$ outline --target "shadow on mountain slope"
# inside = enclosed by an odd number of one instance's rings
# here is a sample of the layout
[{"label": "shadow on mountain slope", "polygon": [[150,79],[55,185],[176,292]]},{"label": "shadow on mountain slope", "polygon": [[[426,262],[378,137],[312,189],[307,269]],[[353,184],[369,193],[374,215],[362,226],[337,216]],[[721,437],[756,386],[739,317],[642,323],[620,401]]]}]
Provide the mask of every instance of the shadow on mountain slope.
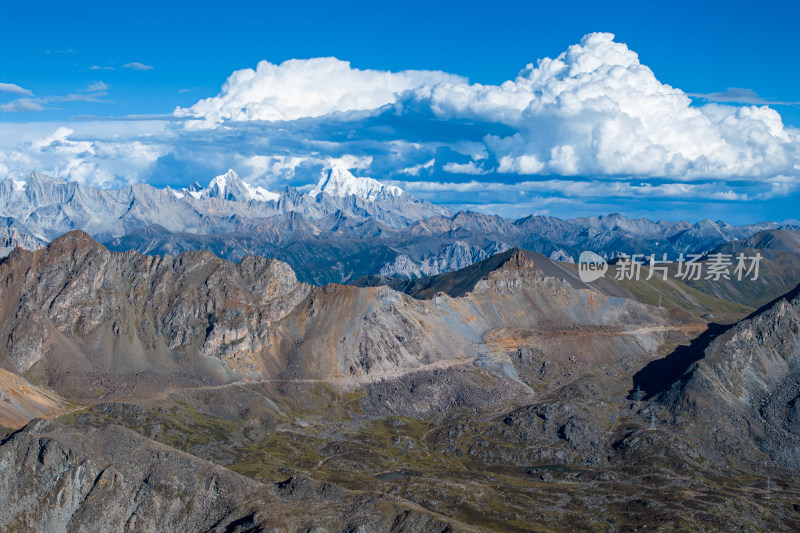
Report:
[{"label": "shadow on mountain slope", "polygon": [[[674,383],[680,379],[692,364],[702,359],[708,346],[717,338],[739,323],[735,322],[731,324],[710,323],[704,332],[691,341],[689,345],[678,346],[672,353],[665,357],[651,362],[633,376],[633,392],[638,388],[645,393],[642,399],[649,399],[666,390]],[[790,300],[800,294],[800,284],[794,289],[762,306],[742,320],[750,319],[761,314],[783,299]]]},{"label": "shadow on mountain slope", "polygon": [[643,399],[649,399],[666,390],[682,376],[691,365],[702,358],[706,349],[713,340],[736,324],[726,324],[711,323],[705,331],[691,341],[690,345],[681,345],[666,357],[651,362],[634,375],[632,393],[638,388],[644,392]]}]

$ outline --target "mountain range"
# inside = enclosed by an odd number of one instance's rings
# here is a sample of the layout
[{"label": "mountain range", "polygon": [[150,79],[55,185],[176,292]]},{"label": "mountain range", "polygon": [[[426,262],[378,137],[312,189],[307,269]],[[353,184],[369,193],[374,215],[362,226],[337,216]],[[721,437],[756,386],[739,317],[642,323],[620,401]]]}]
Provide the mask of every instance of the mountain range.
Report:
[{"label": "mountain range", "polygon": [[364,276],[377,275],[411,279],[454,271],[516,246],[564,261],[575,261],[583,250],[591,250],[609,258],[619,254],[659,254],[704,253],[730,241],[746,239],[763,230],[800,228],[798,221],[768,222],[736,226],[720,221],[703,220],[696,223],[631,219],[619,214],[563,220],[555,217],[533,215],[516,220],[466,211],[458,212],[418,199],[397,187],[371,178],[354,176],[346,169],[335,166],[326,171],[316,186],[307,194],[292,188],[274,192],[245,183],[232,170],[211,180],[207,188],[196,184],[179,190],[140,184],[117,190],[106,190],[32,173],[25,179],[0,181],[0,253],[5,254],[18,245],[32,250],[73,229],[85,231],[114,250],[176,255],[184,251],[206,249],[235,262],[248,255],[272,257],[289,263],[302,281],[317,284],[332,282],[346,283]]},{"label": "mountain range", "polygon": [[[414,280],[389,279],[398,287],[306,284],[282,261],[249,255],[236,264],[201,249],[170,257],[111,251],[83,231],[71,231],[34,252],[17,248],[0,263],[0,424],[0,529],[50,530],[357,531],[595,530],[605,524],[621,530],[649,523],[673,529],[794,530],[800,523],[797,472],[800,457],[796,375],[800,343],[797,289],[756,309],[717,298],[674,278],[635,282],[610,276],[587,285],[573,264],[515,247],[457,271]],[[794,232],[766,234],[746,244],[764,249],[792,247]],[[727,316],[727,323],[708,324],[708,315]]]},{"label": "mountain range", "polygon": [[[0,529],[4,531],[148,531],[281,532],[632,531],[647,525],[657,530],[800,531],[800,406],[800,232],[796,220],[735,226],[721,222],[658,222],[615,215],[564,220],[536,215],[517,220],[437,206],[387,184],[333,167],[308,194],[293,188],[273,192],[244,182],[232,171],[214,178],[207,187],[98,189],[34,174],[25,180],[0,182],[3,256],[0,260]],[[627,276],[623,253],[694,257],[706,273],[720,257],[759,257],[758,270],[748,276],[684,276],[674,261],[661,272],[643,262],[639,279]],[[608,272],[587,282],[575,261],[584,249],[606,256]]]}]

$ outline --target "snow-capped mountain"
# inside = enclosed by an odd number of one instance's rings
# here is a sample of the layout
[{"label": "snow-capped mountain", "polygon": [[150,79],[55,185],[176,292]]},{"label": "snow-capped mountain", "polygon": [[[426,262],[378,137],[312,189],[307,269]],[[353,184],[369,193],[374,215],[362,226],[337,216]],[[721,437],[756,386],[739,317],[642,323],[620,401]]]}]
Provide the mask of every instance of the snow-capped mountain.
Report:
[{"label": "snow-capped mountain", "polygon": [[47,176],[34,172],[23,180],[9,179],[0,181],[0,217],[5,219],[5,227],[15,228],[20,236],[34,238],[15,241],[26,246],[33,242],[45,243],[73,229],[81,229],[101,240],[121,236],[141,228],[157,225],[169,231],[204,235],[220,233],[257,231],[263,219],[295,213],[309,221],[330,220],[375,221],[387,228],[398,229],[430,216],[451,214],[447,209],[415,198],[396,187],[386,186],[376,180],[355,177],[345,170],[339,169],[327,175],[325,193],[314,197],[289,188],[277,193],[246,183],[232,170],[213,178],[205,189],[197,183],[181,189],[157,188],[143,183],[120,189],[102,189]]},{"label": "snow-capped mountain", "polygon": [[323,176],[309,194],[315,198],[324,193],[334,197],[344,198],[352,195],[370,201],[374,201],[380,198],[393,197],[401,197],[405,192],[398,187],[384,184],[372,178],[366,177],[357,177],[341,166],[333,165]]},{"label": "snow-capped mountain", "polygon": [[706,220],[695,223],[631,219],[619,214],[573,219],[537,216],[516,220],[472,212],[452,213],[448,208],[415,198],[401,189],[370,178],[358,178],[339,166],[328,170],[309,195],[290,187],[276,193],[248,184],[231,170],[212,179],[207,187],[196,184],[177,190],[140,184],[120,189],[103,189],[33,173],[26,178],[0,181],[0,257],[16,246],[36,249],[68,231],[80,229],[117,250],[135,249],[140,251],[172,254],[200,248],[212,249],[221,256],[237,260],[249,254],[277,257],[290,263],[304,279],[315,283],[346,282],[364,275],[379,274],[413,278],[460,268],[515,245],[564,261],[575,260],[583,250],[592,250],[602,255],[668,253],[672,259],[680,253],[704,253],[726,242],[749,237],[759,231],[773,229],[799,229],[793,224],[769,222],[740,226]]},{"label": "snow-capped mountain", "polygon": [[230,168],[225,174],[217,176],[211,181],[206,191],[209,198],[220,198],[231,201],[247,201],[251,200],[264,201],[276,201],[280,198],[280,194],[269,191],[262,187],[258,186],[254,187],[241,180],[237,174]]},{"label": "snow-capped mountain", "polygon": [[217,198],[230,201],[245,202],[252,200],[263,202],[276,201],[280,199],[281,195],[259,186],[252,186],[240,179],[237,173],[230,168],[226,173],[212,179],[207,188],[203,188],[196,182],[189,187],[178,190],[169,190],[179,199],[189,196],[195,199],[208,198]]}]

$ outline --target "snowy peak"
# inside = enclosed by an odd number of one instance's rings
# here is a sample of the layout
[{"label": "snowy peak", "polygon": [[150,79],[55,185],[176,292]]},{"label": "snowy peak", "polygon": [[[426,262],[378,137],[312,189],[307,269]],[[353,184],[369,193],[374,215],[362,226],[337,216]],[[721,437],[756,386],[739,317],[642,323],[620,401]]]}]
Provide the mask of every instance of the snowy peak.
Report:
[{"label": "snowy peak", "polygon": [[335,164],[326,173],[310,193],[311,196],[317,197],[324,192],[330,196],[343,198],[353,195],[369,201],[374,201],[382,194],[386,196],[397,197],[402,195],[403,191],[399,187],[386,185],[372,178],[366,177],[356,177],[346,169]]},{"label": "snowy peak", "polygon": [[247,192],[248,197],[253,200],[261,201],[265,202],[270,201],[276,201],[280,199],[280,194],[269,191],[266,189],[259,186],[255,187],[251,186],[243,181],[242,183]]},{"label": "snowy peak", "polygon": [[230,192],[240,188],[239,185],[241,181],[236,173],[230,168],[226,173],[213,178],[206,189],[207,193],[210,198],[221,198],[226,199],[226,191]]},{"label": "snowy peak", "polygon": [[[208,187],[205,192],[209,198],[218,198],[233,201],[245,201],[255,200],[264,202],[276,200],[280,198],[279,194],[271,192],[262,187],[254,187],[241,180],[234,170],[229,169],[226,173],[218,176],[211,180]],[[191,191],[193,196],[197,197],[195,191]]]}]

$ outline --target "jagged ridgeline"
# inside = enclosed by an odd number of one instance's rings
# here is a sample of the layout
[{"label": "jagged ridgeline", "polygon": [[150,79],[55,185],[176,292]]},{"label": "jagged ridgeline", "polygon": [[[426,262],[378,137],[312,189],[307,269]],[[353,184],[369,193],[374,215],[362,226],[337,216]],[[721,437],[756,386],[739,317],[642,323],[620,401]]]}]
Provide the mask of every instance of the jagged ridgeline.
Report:
[{"label": "jagged ridgeline", "polygon": [[[7,427],[0,447],[0,527],[12,530],[111,530],[346,531],[452,531],[596,528],[603,524],[661,523],[690,529],[700,523],[725,528],[785,529],[798,522],[791,498],[800,488],[794,478],[798,434],[796,422],[797,295],[782,298],[714,339],[701,316],[713,313],[743,316],[750,311],[673,280],[653,280],[643,288],[610,278],[589,285],[581,281],[575,266],[516,248],[454,272],[391,287],[305,284],[282,262],[250,255],[235,264],[204,250],[163,257],[110,251],[84,232],[72,231],[38,251],[15,250],[0,263],[0,423]],[[648,304],[657,293],[671,304],[663,307]],[[584,511],[589,506],[601,509],[602,518]],[[566,508],[555,503],[566,499],[576,504]]]},{"label": "jagged ridgeline", "polygon": [[[245,184],[232,172],[181,190],[137,186],[112,192],[38,176],[0,183],[7,253],[0,267],[0,531],[499,531],[629,530],[649,523],[662,530],[800,530],[800,410],[799,233],[789,223],[734,226],[706,221],[695,224],[633,220],[618,215],[570,220],[536,216],[518,220],[448,210],[416,199],[396,187],[333,168],[308,195],[292,189],[276,192]],[[671,264],[664,276],[618,277],[620,262],[611,260],[607,276],[587,283],[573,260],[586,249],[610,256],[617,252],[694,254],[707,271],[715,255],[761,257],[758,278],[680,278]]]},{"label": "jagged ridgeline", "polygon": [[[591,289],[568,268],[541,255],[517,250],[496,257],[500,260],[469,277],[469,285],[454,298],[444,294],[422,301],[385,287],[360,288],[341,285],[313,286],[299,282],[291,268],[278,260],[249,256],[235,264],[205,251],[187,252],[176,257],[111,252],[84,232],[73,231],[37,251],[14,250],[0,265],[3,347],[0,352],[4,366],[73,399],[90,400],[99,397],[134,398],[173,386],[217,385],[248,379],[344,379],[370,377],[471,358],[496,345],[486,343],[487,334],[542,329],[608,326],[624,337],[631,327],[652,346],[673,321],[692,320],[689,312],[676,315],[638,303],[631,293],[609,281]],[[514,366],[507,362],[505,372],[515,377]]]},{"label": "jagged ridgeline", "polygon": [[339,166],[328,170],[308,195],[290,187],[278,192],[245,183],[232,170],[213,179],[205,188],[197,184],[181,189],[160,189],[144,184],[116,190],[104,190],[33,173],[25,179],[0,181],[0,254],[8,253],[15,245],[34,250],[70,230],[82,229],[113,250],[176,255],[184,251],[205,249],[236,262],[247,255],[274,257],[291,265],[301,281],[310,283],[345,282],[372,275],[413,279],[454,271],[516,246],[560,260],[573,261],[586,249],[605,255],[666,253],[675,258],[681,253],[705,253],[731,241],[749,238],[761,230],[797,229],[797,221],[769,222],[740,226],[706,220],[694,224],[629,218],[619,215],[564,220],[554,217],[532,216],[516,220],[470,212],[458,212],[418,199],[396,187],[365,177],[357,177]]}]

